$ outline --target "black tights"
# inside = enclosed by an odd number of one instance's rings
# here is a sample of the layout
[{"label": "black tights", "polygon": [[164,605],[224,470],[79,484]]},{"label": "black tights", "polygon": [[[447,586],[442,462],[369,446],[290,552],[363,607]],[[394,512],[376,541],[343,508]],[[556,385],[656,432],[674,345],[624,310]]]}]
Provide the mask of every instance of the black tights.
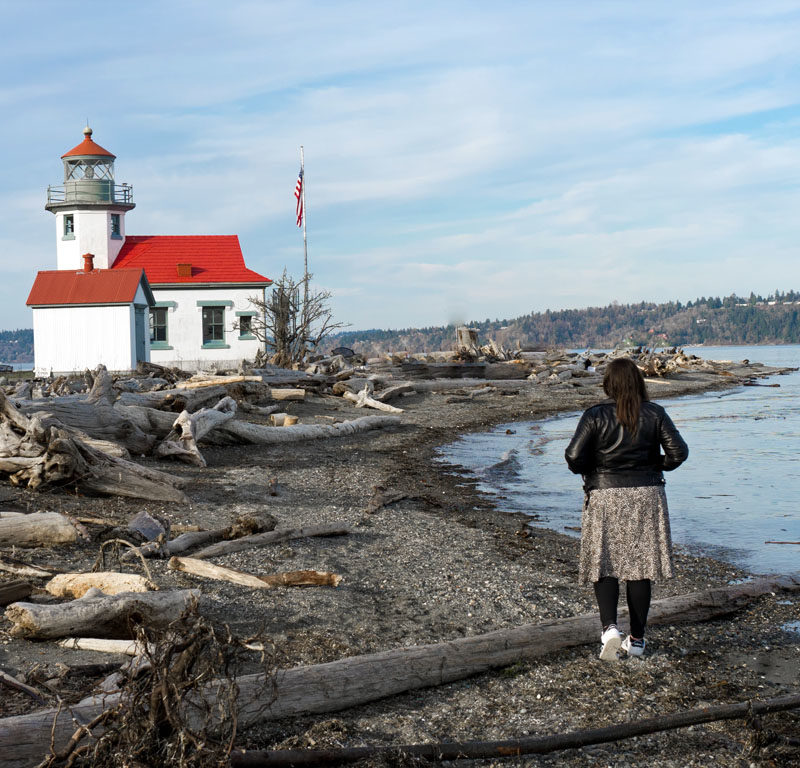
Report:
[{"label": "black tights", "polygon": [[[630,635],[636,638],[644,638],[644,632],[651,599],[651,581],[647,579],[626,582],[626,593],[630,619]],[[607,576],[594,583],[595,593],[600,612],[601,621],[604,629],[609,625],[617,623],[617,608],[619,596],[619,579]]]}]

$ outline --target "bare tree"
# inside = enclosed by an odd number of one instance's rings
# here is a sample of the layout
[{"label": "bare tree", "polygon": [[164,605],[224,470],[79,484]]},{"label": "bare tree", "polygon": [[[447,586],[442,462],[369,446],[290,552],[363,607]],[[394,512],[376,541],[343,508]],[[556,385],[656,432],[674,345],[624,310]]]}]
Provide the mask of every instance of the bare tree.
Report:
[{"label": "bare tree", "polygon": [[284,270],[282,276],[273,286],[266,298],[250,297],[251,304],[259,310],[260,315],[250,319],[250,331],[273,353],[269,361],[279,366],[288,367],[301,362],[333,331],[346,326],[345,323],[334,322],[329,303],[332,294],[326,290],[302,292],[306,297],[305,304],[301,296],[301,289],[306,283],[305,279],[296,281]]}]

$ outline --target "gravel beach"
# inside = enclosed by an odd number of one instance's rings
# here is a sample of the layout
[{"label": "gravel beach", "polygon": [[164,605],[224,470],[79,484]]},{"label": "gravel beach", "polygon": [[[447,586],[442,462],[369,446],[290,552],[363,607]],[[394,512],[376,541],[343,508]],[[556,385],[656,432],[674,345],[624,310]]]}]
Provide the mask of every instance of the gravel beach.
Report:
[{"label": "gravel beach", "polygon": [[[0,494],[4,510],[52,510],[125,522],[142,509],[180,524],[221,527],[241,515],[272,515],[282,528],[341,521],[353,529],[347,536],[301,539],[215,558],[214,563],[253,573],[311,569],[335,572],[344,578],[339,586],[257,590],[169,571],[163,559],[149,562],[160,588],[200,588],[202,614],[229,626],[237,636],[265,636],[275,645],[277,666],[289,668],[401,647],[435,643],[594,611],[592,591],[577,586],[577,539],[530,525],[525,518],[498,511],[470,477],[435,460],[435,449],[464,433],[511,421],[543,418],[554,413],[584,408],[603,397],[598,386],[532,385],[511,388],[499,380],[479,399],[432,393],[414,394],[397,402],[404,410],[399,426],[341,438],[265,447],[204,447],[208,468],[169,467],[189,480],[190,507],[171,507],[137,500],[90,498],[2,487]],[[252,749],[410,744],[423,742],[492,740],[600,727],[698,707],[778,696],[800,690],[800,634],[781,627],[800,618],[800,592],[769,594],[725,619],[651,627],[646,657],[602,663],[596,645],[583,645],[437,687],[421,689],[337,712],[268,722],[240,733],[236,745]],[[757,746],[770,733],[798,736],[800,711],[764,716],[760,731],[737,719],[545,755],[480,761],[481,765],[526,766],[800,766],[800,749],[780,743]],[[0,619],[0,668],[38,681],[58,673],[59,664],[73,665],[113,661],[114,657],[11,638],[7,619]],[[654,585],[654,600],[728,584],[749,575],[725,563],[676,551],[676,579]],[[25,561],[66,570],[89,570],[97,557],[99,531],[91,530],[91,540],[66,549],[25,551]],[[338,396],[311,396],[284,409],[308,424],[331,423],[364,414]],[[690,372],[652,383],[651,396],[654,400],[729,386],[728,379],[712,373]],[[22,693],[2,688],[0,717],[31,711],[37,706]],[[93,681],[64,678],[62,685],[80,699]],[[23,557],[22,551],[0,550],[0,555]],[[388,765],[383,757],[363,764]]]}]

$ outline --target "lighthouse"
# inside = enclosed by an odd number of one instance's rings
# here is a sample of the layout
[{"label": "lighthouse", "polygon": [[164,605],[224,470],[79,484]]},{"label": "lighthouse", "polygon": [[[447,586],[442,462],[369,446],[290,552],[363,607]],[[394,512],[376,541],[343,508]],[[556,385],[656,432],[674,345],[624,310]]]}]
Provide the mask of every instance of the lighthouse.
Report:
[{"label": "lighthouse", "polygon": [[84,140],[62,156],[64,178],[63,185],[48,187],[46,209],[56,215],[56,249],[58,270],[77,270],[82,268],[84,253],[94,254],[94,268],[105,269],[112,267],[124,243],[125,237],[125,213],[135,207],[132,187],[126,184],[117,185],[114,176],[114,155],[93,141],[91,128],[87,125],[83,130]]}]

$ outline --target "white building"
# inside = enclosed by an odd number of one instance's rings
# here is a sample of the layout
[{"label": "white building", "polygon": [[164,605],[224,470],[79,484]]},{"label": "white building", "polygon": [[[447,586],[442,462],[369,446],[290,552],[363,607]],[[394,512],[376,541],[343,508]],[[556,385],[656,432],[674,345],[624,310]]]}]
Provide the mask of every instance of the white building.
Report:
[{"label": "white building", "polygon": [[[36,282],[48,286],[49,293],[33,292],[27,303],[34,308],[35,367],[38,373],[77,371],[92,366],[82,363],[75,368],[63,368],[69,362],[97,357],[90,348],[103,338],[100,360],[111,370],[130,370],[141,360],[193,370],[213,364],[232,367],[244,358],[254,358],[261,344],[250,331],[252,319],[258,312],[250,297],[261,299],[272,281],[246,267],[237,236],[127,236],[125,215],[135,207],[132,186],[114,183],[114,155],[94,142],[88,125],[81,143],[63,155],[64,186],[49,187],[46,209],[56,214],[56,272],[40,272]],[[98,303],[75,301],[57,306],[35,303],[61,295],[52,282],[62,272],[66,285],[87,285],[86,274],[82,257],[92,255],[96,283],[98,272],[145,271],[142,293],[149,316],[149,337],[138,343],[144,307],[132,298],[129,328],[119,318],[105,328],[93,343],[85,338],[86,317],[97,317]],[[123,352],[128,338],[134,339],[131,355]],[[78,299],[86,298],[82,288],[73,295]],[[107,302],[103,307],[123,306]]]},{"label": "white building", "polygon": [[43,377],[53,372],[76,372],[95,368],[102,362],[110,371],[128,371],[135,368],[139,360],[147,360],[148,337],[145,312],[156,303],[142,269],[94,270],[91,255],[86,255],[84,269],[44,271],[38,273],[27,302],[32,307],[35,345],[35,372]]}]

